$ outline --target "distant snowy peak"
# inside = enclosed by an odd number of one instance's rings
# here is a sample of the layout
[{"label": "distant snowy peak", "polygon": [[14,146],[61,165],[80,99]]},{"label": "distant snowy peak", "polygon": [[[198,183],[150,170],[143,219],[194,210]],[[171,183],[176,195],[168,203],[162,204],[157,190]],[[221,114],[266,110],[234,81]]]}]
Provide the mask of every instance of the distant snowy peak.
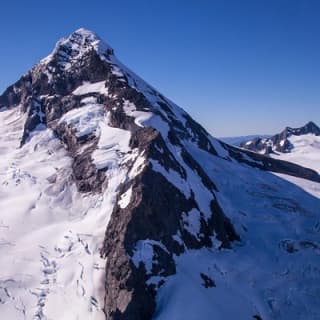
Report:
[{"label": "distant snowy peak", "polygon": [[239,147],[238,146],[245,141],[250,141],[257,138],[265,139],[270,137],[272,135],[261,135],[257,134],[255,135],[239,136],[223,137],[219,137],[220,140],[226,143],[235,146]]},{"label": "distant snowy peak", "polygon": [[320,136],[320,129],[314,122],[310,121],[305,125],[299,128],[295,128],[287,127],[280,133],[268,138],[257,137],[251,140],[245,141],[240,143],[240,147],[256,152],[263,154],[270,154],[279,152],[282,153],[287,153],[291,152],[294,147],[294,145],[289,137],[295,136],[312,135],[316,136]]},{"label": "distant snowy peak", "polygon": [[320,133],[320,129],[314,122],[310,121],[308,123],[303,126],[299,128],[296,128],[286,127],[285,132],[286,130],[287,136],[293,135],[300,136],[298,135],[313,134],[319,137]]},{"label": "distant snowy peak", "polygon": [[244,149],[252,151],[256,153],[267,155],[274,159],[278,159],[297,164],[304,167],[310,168],[319,173],[320,171],[320,129],[314,122],[310,121],[305,125],[299,128],[286,127],[282,132],[269,138],[258,137],[241,143],[240,147]]},{"label": "distant snowy peak", "polygon": [[82,58],[86,54],[92,50],[93,50],[98,54],[105,57],[109,55],[113,54],[113,49],[101,39],[98,35],[93,32],[83,28],[80,28],[74,32],[69,36],[58,41],[53,51],[50,55],[45,58],[41,60],[41,64],[49,64],[53,59],[57,61],[60,67],[66,70],[70,68],[74,62]]}]

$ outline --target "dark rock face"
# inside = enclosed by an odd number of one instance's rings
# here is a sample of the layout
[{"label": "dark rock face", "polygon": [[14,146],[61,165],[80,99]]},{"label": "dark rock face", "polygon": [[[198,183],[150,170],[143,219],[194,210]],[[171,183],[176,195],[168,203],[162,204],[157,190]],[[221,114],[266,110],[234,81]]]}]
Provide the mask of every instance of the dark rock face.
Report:
[{"label": "dark rock face", "polygon": [[29,136],[30,132],[31,132],[37,129],[41,129],[41,128],[46,126],[46,120],[45,111],[44,107],[39,99],[31,97],[28,97],[25,102],[24,106],[26,111],[28,114],[28,116],[25,124],[24,131],[21,142],[22,145],[26,142]]},{"label": "dark rock face", "polygon": [[[133,192],[130,204],[124,210],[116,205],[107,228],[102,255],[107,258],[106,277],[106,286],[107,290],[105,308],[107,319],[151,319],[155,309],[155,298],[156,290],[163,283],[146,285],[147,281],[153,276],[166,277],[175,273],[175,264],[173,255],[179,255],[187,249],[197,249],[203,247],[212,247],[211,237],[215,232],[223,248],[231,248],[231,242],[240,239],[229,220],[225,215],[212,194],[212,219],[201,218],[201,231],[202,237],[197,238],[183,227],[181,223],[181,212],[187,212],[198,206],[193,197],[188,199],[160,174],[152,170],[152,166],[148,165],[140,175],[127,185],[122,185],[123,190],[127,190],[132,187]],[[144,239],[150,239],[158,244],[153,244],[154,257],[151,272],[147,273],[143,263],[135,266],[129,257],[133,257],[138,241]],[[138,138],[132,140],[132,144],[141,149],[148,150],[150,159],[156,157],[154,145],[161,145],[162,139],[155,130],[146,129],[136,131]],[[161,158],[169,168],[175,168],[176,162],[170,162],[169,153]],[[184,246],[173,237],[180,233]],[[207,188],[214,189],[214,185],[206,182]],[[193,170],[198,170],[195,165]]]},{"label": "dark rock face", "polygon": [[214,281],[207,275],[203,273],[200,273],[200,276],[204,282],[203,285],[206,288],[216,287],[216,285]]},{"label": "dark rock face", "polygon": [[[128,256],[133,256],[136,243],[142,239],[152,239],[158,241],[162,239],[166,241],[168,252],[158,247],[157,264],[152,269],[152,274],[160,273],[165,276],[175,273],[175,266],[172,255],[182,250],[171,237],[177,231],[179,219],[177,216],[179,208],[171,207],[167,201],[172,194],[185,207],[185,202],[177,190],[173,190],[174,187],[167,183],[163,177],[149,168],[145,170],[132,186],[134,191],[130,205],[124,209],[116,207],[113,213],[112,218],[108,226],[102,252],[107,258],[106,279],[107,289],[105,311],[108,319],[151,319],[155,308],[154,298],[156,293],[154,285],[146,286],[146,282],[152,275],[147,275],[143,262],[136,267]],[[169,188],[160,192],[154,193],[156,185]],[[158,198],[164,201],[161,208]],[[166,220],[161,216],[166,211]],[[157,211],[154,210],[157,204]]]},{"label": "dark rock face", "polygon": [[240,147],[252,151],[262,153],[267,155],[275,152],[276,151],[284,153],[287,153],[291,151],[293,146],[288,139],[290,137],[293,135],[298,136],[308,134],[313,134],[319,137],[320,133],[320,128],[314,123],[311,121],[302,127],[298,128],[294,128],[286,127],[282,132],[271,137],[266,139],[256,138],[250,141],[241,142]]},{"label": "dark rock face", "polygon": [[[155,297],[157,290],[164,282],[166,277],[176,272],[174,256],[180,255],[188,249],[196,249],[212,246],[212,237],[216,237],[221,243],[220,249],[227,249],[232,247],[233,242],[241,240],[231,221],[225,214],[216,197],[217,186],[197,160],[187,149],[186,144],[190,143],[213,156],[220,157],[209,134],[188,115],[150,87],[146,87],[145,91],[138,90],[138,79],[124,69],[121,74],[113,72],[116,65],[113,50],[106,46],[102,53],[94,46],[98,40],[96,36],[87,32],[75,32],[65,41],[60,41],[51,56],[33,68],[29,73],[8,89],[0,97],[0,106],[12,108],[20,106],[21,110],[27,114],[21,145],[27,143],[33,131],[46,127],[51,128],[69,152],[73,160],[73,179],[79,191],[85,193],[91,192],[100,193],[108,190],[107,167],[99,170],[93,162],[93,153],[97,148],[100,138],[94,133],[78,136],[75,128],[60,120],[68,111],[83,107],[81,99],[90,97],[103,107],[103,112],[109,116],[109,126],[130,131],[130,152],[137,150],[145,159],[143,170],[120,185],[117,197],[106,232],[100,255],[106,258],[105,299],[104,311],[108,320],[148,320],[152,318],[156,307]],[[229,155],[226,161],[233,159],[259,169],[284,173],[320,182],[320,176],[314,171],[295,165],[238,149],[217,141],[221,148]],[[194,189],[188,197],[163,175],[155,170],[154,162],[158,163],[166,172],[173,172],[187,185],[188,169],[199,177],[201,191],[209,193],[209,212],[202,212],[196,200]],[[141,126],[125,110],[125,101],[132,103],[138,112],[150,113],[161,122],[168,132],[166,137],[161,132],[150,125]],[[73,94],[74,90],[86,82],[92,83],[103,82],[108,94],[97,92],[84,93],[80,96]],[[183,222],[183,215],[189,217],[191,210],[196,210],[199,214],[200,229],[196,234],[188,231]],[[151,267],[147,268],[146,262],[135,259],[141,243],[152,251]],[[131,188],[132,192],[129,204],[122,208],[118,203],[122,194]],[[215,286],[214,281],[204,274],[200,274],[206,288]],[[305,130],[318,134],[314,124],[310,124]],[[274,140],[276,144],[289,134],[289,130]],[[122,166],[128,171],[132,169],[133,163],[129,161]],[[155,276],[162,279],[158,282],[149,281]],[[262,148],[262,142],[257,140],[256,145]],[[157,102],[150,103],[149,95]]]}]

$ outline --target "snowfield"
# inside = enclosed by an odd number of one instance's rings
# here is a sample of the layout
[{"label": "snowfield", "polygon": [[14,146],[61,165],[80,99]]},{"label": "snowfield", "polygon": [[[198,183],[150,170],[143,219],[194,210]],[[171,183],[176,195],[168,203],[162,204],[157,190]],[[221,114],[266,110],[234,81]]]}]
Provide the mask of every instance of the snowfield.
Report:
[{"label": "snowfield", "polygon": [[[203,151],[189,149],[211,176],[215,178],[219,191],[218,200],[233,223],[242,240],[230,250],[218,250],[220,243],[214,238],[214,248],[210,249],[191,250],[175,259],[178,271],[176,275],[170,277],[160,289],[157,298],[157,311],[154,319],[159,320],[173,319],[177,320],[218,319],[254,319],[253,316],[260,316],[263,320],[284,319],[306,319],[304,315],[308,314],[308,319],[320,319],[320,309],[318,303],[320,284],[320,248],[319,235],[320,231],[319,200],[296,186],[272,174],[225,161],[218,158],[214,159]],[[208,276],[215,284],[206,288],[201,274]],[[320,189],[320,184],[309,182],[314,186]]]},{"label": "snowfield", "polygon": [[[0,249],[1,274],[0,285],[1,313],[4,319],[105,319],[102,311],[104,295],[104,261],[100,258],[99,251],[115,200],[118,187],[127,174],[116,166],[109,171],[109,187],[103,195],[80,195],[70,180],[71,160],[61,144],[49,129],[37,131],[30,141],[20,149],[19,146],[24,116],[17,111],[6,110],[0,112],[0,141],[2,157],[0,163],[1,180],[0,191],[0,226],[1,230]],[[223,206],[243,240],[231,250],[219,250],[219,241],[214,240],[215,246],[211,249],[191,250],[176,258],[177,274],[168,278],[157,294],[157,309],[154,319],[194,320],[199,319],[249,319],[258,314],[263,319],[302,319],[307,309],[312,319],[319,319],[318,297],[320,286],[319,200],[295,186],[276,176],[216,157],[187,144],[188,150],[217,182],[219,201]],[[120,148],[125,153],[127,146],[127,132],[106,131],[102,126],[98,152],[106,148],[108,156],[111,146],[125,144]],[[150,241],[139,243],[133,259],[135,264],[145,263],[147,270],[151,270],[153,250]],[[190,185],[200,185],[196,192],[196,199],[203,211],[207,210],[208,203],[196,175],[189,170],[188,174]],[[191,194],[184,183],[156,163],[153,168],[162,174],[186,195]],[[196,210],[184,221],[192,233],[197,234],[199,230],[199,218]],[[319,184],[290,177],[293,182],[307,188],[314,188],[313,194],[319,196]],[[120,206],[126,207],[130,201],[132,189],[128,189],[120,198]],[[206,288],[201,274],[207,276],[215,284]],[[71,113],[65,115],[65,121],[75,119]],[[150,278],[150,282],[158,283],[161,279]],[[137,167],[143,163],[141,156],[137,162]],[[117,159],[114,153],[111,159]],[[231,307],[226,301],[232,301]],[[296,286],[291,286],[293,280]]]},{"label": "snowfield", "polygon": [[[81,61],[81,57],[94,49],[100,55],[101,63],[109,63],[113,83],[107,88],[104,81],[78,81],[67,95],[67,109],[46,126],[42,123],[31,129],[25,144],[20,145],[28,113],[22,113],[22,105],[0,109],[0,319],[29,320],[105,320],[110,309],[121,314],[107,319],[125,319],[132,302],[139,305],[131,319],[137,320],[142,309],[139,294],[145,299],[150,298],[141,291],[156,288],[151,299],[153,320],[292,320],[320,320],[320,183],[268,172],[249,166],[254,160],[244,153],[240,156],[248,162],[240,163],[226,146],[208,134],[180,108],[157,92],[123,65],[110,53],[114,51],[91,32],[80,28],[68,38],[59,41],[53,52],[34,69],[47,67],[54,56],[59,58],[56,62],[63,72],[68,72]],[[319,170],[319,139],[307,136],[289,138],[296,147],[291,154],[275,156]],[[75,183],[88,181],[75,178],[75,172],[83,175],[83,168],[92,168],[94,180],[104,174],[100,188],[89,188],[80,193]],[[67,133],[70,140],[75,141],[67,151],[64,136],[59,130]],[[119,100],[107,100],[112,89],[121,94]],[[105,238],[110,242],[104,247],[106,258],[100,256]],[[48,84],[55,80],[49,69],[45,69],[48,74]],[[61,107],[45,100],[47,109]],[[227,239],[218,241],[220,229]],[[86,165],[74,167],[77,159]],[[151,236],[141,236],[144,230],[150,231]],[[107,226],[114,227],[107,238]],[[160,199],[168,200],[163,208]],[[86,157],[75,159],[84,152]],[[130,88],[120,86],[125,82]]]},{"label": "snowfield", "polygon": [[[99,251],[103,242],[105,231],[115,200],[117,188],[127,175],[117,166],[108,170],[109,182],[107,192],[101,195],[84,195],[77,192],[76,187],[71,181],[71,160],[63,146],[50,129],[46,129],[35,132],[31,140],[21,148],[19,148],[25,116],[16,109],[0,111],[0,143],[1,149],[0,170],[0,254],[1,271],[0,276],[0,301],[1,319],[93,319],[97,320],[106,318],[102,310],[104,303],[104,280],[105,260],[101,259]],[[105,131],[104,126],[101,131],[101,144],[97,152],[97,161],[100,149],[109,147],[105,141]],[[78,119],[79,114],[78,110],[73,110],[64,117],[65,121]],[[111,135],[109,148],[115,144],[117,135]],[[90,128],[90,122],[86,122],[86,129]],[[108,150],[105,154],[116,151]],[[123,203],[129,200],[124,197]],[[139,159],[140,166],[143,162]]]},{"label": "snowfield", "polygon": [[51,319],[76,319],[80,317],[88,319],[104,319],[102,309],[104,294],[103,282],[104,272],[104,262],[98,254],[105,230],[104,225],[100,222],[107,220],[107,210],[103,210],[108,202],[105,196],[96,196],[84,197],[77,192],[75,186],[70,183],[71,161],[60,142],[49,129],[37,132],[28,144],[19,149],[24,116],[15,111],[9,110],[0,112],[1,133],[0,138],[1,151],[0,170],[1,177],[0,192],[0,226],[1,230],[0,251],[0,261],[1,265],[0,284],[1,318],[6,319],[47,319],[44,315],[49,314]]},{"label": "snowfield", "polygon": [[291,162],[296,163],[302,166],[310,168],[320,173],[320,137],[313,134],[304,134],[306,135],[297,136],[293,135],[290,137],[288,139],[293,146],[293,147],[289,153],[280,153],[280,152],[276,155],[272,154],[272,157]]},{"label": "snowfield", "polygon": [[[299,136],[292,136],[288,138],[293,147],[289,153],[284,153],[270,154],[274,158],[279,159],[295,163],[305,167],[310,168],[320,173],[320,137],[313,134],[306,134]],[[320,198],[320,184],[315,182],[282,174],[275,174],[278,176],[300,187],[314,196]]]}]

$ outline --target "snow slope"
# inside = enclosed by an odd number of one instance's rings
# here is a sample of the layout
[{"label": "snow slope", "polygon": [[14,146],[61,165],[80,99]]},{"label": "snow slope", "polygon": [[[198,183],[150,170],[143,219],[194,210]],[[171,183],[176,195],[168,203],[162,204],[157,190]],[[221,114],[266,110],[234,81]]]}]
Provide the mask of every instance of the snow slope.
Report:
[{"label": "snow slope", "polygon": [[[294,129],[287,127],[282,133],[282,140],[280,139],[279,145],[281,146],[288,145],[288,149],[283,152],[281,150],[277,150],[276,145],[273,145],[272,137],[269,139],[260,136],[262,145],[269,145],[273,152],[268,153],[270,157],[294,163],[314,170],[320,174],[320,137],[318,134],[319,128],[314,123],[310,122],[303,127]],[[299,178],[290,176],[288,175],[275,173],[276,175],[293,183],[315,196],[320,198],[319,188],[319,184],[314,182]],[[248,146],[252,145],[252,139],[242,140],[242,147],[245,148]],[[265,149],[255,151],[264,153]]]},{"label": "snow slope", "polygon": [[1,318],[6,319],[46,319],[46,314],[52,319],[77,319],[82,316],[91,319],[104,319],[101,309],[103,305],[103,286],[104,264],[99,255],[99,248],[105,229],[99,222],[107,219],[105,210],[106,200],[104,196],[84,196],[78,193],[74,185],[70,183],[71,161],[61,143],[55,137],[51,130],[47,129],[36,132],[30,142],[20,149],[19,146],[22,133],[22,125],[24,116],[15,110],[0,111],[1,131],[0,137],[1,153],[0,167],[1,177],[0,194],[1,230],[0,257],[1,269],[0,280]]},{"label": "snow slope", "polygon": [[298,136],[293,135],[288,138],[293,147],[289,153],[283,153],[271,154],[272,157],[283,160],[295,163],[315,170],[320,173],[320,137],[313,134],[306,134]]},{"label": "snow slope", "polygon": [[[230,250],[219,250],[220,242],[214,239],[214,248],[188,251],[175,259],[178,269],[177,274],[169,278],[157,296],[157,310],[154,320],[173,319],[178,320],[215,319],[253,319],[256,315],[265,320],[284,319],[318,319],[320,315],[318,301],[320,269],[320,251],[319,234],[320,230],[319,209],[319,201],[308,193],[302,192],[300,188],[272,174],[249,168],[217,158],[213,159],[203,152],[191,150],[198,160],[215,180],[219,190],[217,194],[219,201],[234,224],[242,240]],[[207,275],[214,282],[213,286],[206,288],[201,274]],[[319,188],[319,184],[310,182]]]},{"label": "snow slope", "polygon": [[[305,134],[307,135],[296,136],[292,136],[288,139],[293,147],[290,153],[284,153],[270,154],[274,158],[279,159],[291,162],[296,163],[305,167],[310,168],[320,173],[320,137],[312,134]],[[281,174],[275,174],[295,184],[316,197],[320,198],[320,185],[317,183],[303,179]]]},{"label": "snow slope", "polygon": [[[0,262],[1,266],[0,281],[0,309],[2,319],[105,319],[103,311],[105,260],[100,258],[100,251],[104,236],[106,225],[110,217],[115,200],[116,190],[126,174],[116,165],[108,171],[109,182],[107,192],[99,195],[79,193],[71,179],[71,159],[63,146],[50,129],[45,129],[34,132],[30,141],[21,148],[19,148],[25,116],[17,109],[0,111],[0,144],[1,148],[0,171]],[[77,118],[73,115],[66,114],[62,121]],[[90,113],[84,106],[82,110],[88,117]],[[90,122],[85,122],[85,128],[90,129]],[[100,117],[100,126],[107,126]],[[102,142],[102,147],[106,148],[106,142]],[[115,138],[111,138],[110,143],[114,143]],[[104,128],[101,135],[104,139]],[[110,154],[109,150],[104,154]]]},{"label": "snow slope", "polygon": [[[260,164],[246,153],[236,152],[211,136],[179,107],[164,97],[118,61],[111,47],[90,31],[79,29],[67,38],[59,41],[53,52],[0,97],[0,104],[10,107],[0,109],[0,264],[0,314],[5,319],[113,320],[170,319],[176,320],[247,319],[280,320],[319,319],[320,266],[320,199],[282,178],[253,166]],[[315,181],[306,190],[318,186]],[[316,187],[313,194],[319,195]]]},{"label": "snow slope", "polygon": [[243,148],[259,153],[266,154],[276,159],[279,159],[295,163],[315,170],[319,173],[320,167],[319,163],[320,157],[320,129],[314,122],[310,121],[306,124],[299,128],[286,127],[281,133],[268,137],[258,136],[252,139],[243,140],[240,146]]}]

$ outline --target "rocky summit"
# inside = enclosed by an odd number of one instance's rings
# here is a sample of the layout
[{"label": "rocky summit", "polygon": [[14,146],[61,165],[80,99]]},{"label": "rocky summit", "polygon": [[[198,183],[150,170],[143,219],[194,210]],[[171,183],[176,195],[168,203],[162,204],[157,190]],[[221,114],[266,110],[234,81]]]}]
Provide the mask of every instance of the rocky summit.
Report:
[{"label": "rocky summit", "polygon": [[285,179],[292,176],[319,187],[320,175],[314,170],[231,146],[214,138],[184,111],[132,72],[117,59],[114,50],[91,31],[80,29],[57,43],[52,53],[38,63],[0,96],[0,174],[1,178],[0,191],[0,311],[3,319],[79,319],[137,320],[252,319],[319,319],[320,261],[320,199]]},{"label": "rocky summit", "polygon": [[292,137],[296,137],[308,135],[320,136],[320,128],[314,123],[311,121],[299,128],[295,128],[287,127],[280,133],[273,136],[269,138],[263,138],[257,137],[252,140],[246,141],[240,143],[240,147],[256,152],[266,154],[270,154],[278,152],[285,153],[291,152],[294,147],[293,142],[289,140]]}]

